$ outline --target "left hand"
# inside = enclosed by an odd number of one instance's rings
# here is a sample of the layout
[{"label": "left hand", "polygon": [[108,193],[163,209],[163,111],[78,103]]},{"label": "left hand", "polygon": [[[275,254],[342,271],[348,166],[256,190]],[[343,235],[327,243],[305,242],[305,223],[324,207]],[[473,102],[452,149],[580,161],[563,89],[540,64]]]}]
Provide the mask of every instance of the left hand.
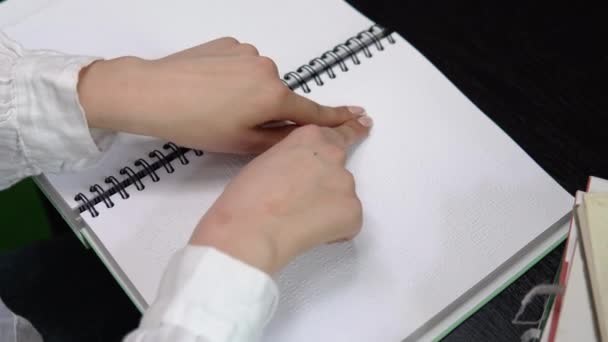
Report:
[{"label": "left hand", "polygon": [[310,125],[298,128],[283,140],[248,164],[226,187],[221,195],[200,221],[192,235],[190,244],[211,246],[267,273],[272,274],[287,265],[292,259],[317,245],[351,239],[360,231],[362,223],[362,205],[356,193],[354,177],[345,167],[347,149],[367,136],[372,124],[371,118],[364,116],[348,121],[339,127],[331,128]]},{"label": "left hand", "polygon": [[248,44],[242,44],[232,38],[221,38],[157,60],[146,60],[130,57],[95,62],[81,72],[78,88],[79,97],[90,127],[102,128],[163,138],[181,145],[213,152],[246,153],[261,153],[289,134],[295,127],[261,128],[263,124],[273,121],[289,120],[300,125],[311,124],[334,127],[364,113],[360,107],[329,107],[320,105],[289,90],[280,80],[275,62],[266,57],[260,57],[256,48]]}]

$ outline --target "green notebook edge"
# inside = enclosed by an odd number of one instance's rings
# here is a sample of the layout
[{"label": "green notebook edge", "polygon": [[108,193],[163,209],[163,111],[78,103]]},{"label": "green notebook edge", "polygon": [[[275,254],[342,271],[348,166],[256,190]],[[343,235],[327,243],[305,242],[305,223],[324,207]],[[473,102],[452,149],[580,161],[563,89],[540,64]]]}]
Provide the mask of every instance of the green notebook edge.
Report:
[{"label": "green notebook edge", "polygon": [[500,286],[493,291],[492,293],[477,304],[470,310],[449,326],[439,335],[432,341],[440,341],[443,339],[466,320],[478,311],[499,294],[512,284],[531,268],[556,248],[567,239],[568,234],[567,233],[562,236],[550,246],[539,254],[529,263],[525,267],[521,269]]}]

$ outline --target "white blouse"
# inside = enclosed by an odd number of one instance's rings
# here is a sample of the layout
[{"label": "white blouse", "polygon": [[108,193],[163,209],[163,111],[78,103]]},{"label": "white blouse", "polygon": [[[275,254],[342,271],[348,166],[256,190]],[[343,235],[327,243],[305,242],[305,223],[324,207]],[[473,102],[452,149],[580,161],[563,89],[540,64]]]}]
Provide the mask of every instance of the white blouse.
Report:
[{"label": "white blouse", "polygon": [[[78,71],[97,59],[93,57],[71,56],[52,51],[26,50],[0,32],[0,189],[6,188],[25,177],[45,172],[75,171],[94,166],[113,140],[114,133],[89,128],[77,94]],[[186,246],[174,256],[165,272],[156,300],[144,314],[139,327],[125,338],[125,342],[162,341],[186,342],[255,341],[260,339],[265,325],[274,313],[278,299],[278,291],[275,283],[267,274],[211,247],[199,246]],[[7,331],[2,329],[25,328],[23,324],[0,324],[0,336],[29,336],[19,331]],[[2,317],[7,321],[12,319],[16,322],[20,319],[14,315]]]}]

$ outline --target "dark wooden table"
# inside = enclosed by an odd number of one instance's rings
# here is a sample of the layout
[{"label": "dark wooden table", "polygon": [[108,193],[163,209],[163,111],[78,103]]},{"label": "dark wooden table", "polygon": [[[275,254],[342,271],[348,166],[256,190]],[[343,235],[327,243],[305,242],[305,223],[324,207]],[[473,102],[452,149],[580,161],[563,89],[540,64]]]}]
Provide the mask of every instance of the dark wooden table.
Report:
[{"label": "dark wooden table", "polygon": [[[412,44],[434,64],[467,96],[518,143],[529,155],[572,195],[578,189],[584,189],[588,175],[608,177],[607,115],[608,104],[605,81],[608,75],[607,20],[599,9],[583,3],[563,5],[553,2],[548,5],[535,2],[486,2],[469,0],[449,1],[382,1],[348,0],[351,4],[373,20],[398,32]],[[551,253],[494,299],[446,337],[445,341],[519,341],[522,333],[528,326],[514,326],[511,321],[525,293],[534,286],[543,282],[551,282],[559,265],[563,245]],[[542,301],[538,300],[526,316],[533,317],[540,314]]]}]

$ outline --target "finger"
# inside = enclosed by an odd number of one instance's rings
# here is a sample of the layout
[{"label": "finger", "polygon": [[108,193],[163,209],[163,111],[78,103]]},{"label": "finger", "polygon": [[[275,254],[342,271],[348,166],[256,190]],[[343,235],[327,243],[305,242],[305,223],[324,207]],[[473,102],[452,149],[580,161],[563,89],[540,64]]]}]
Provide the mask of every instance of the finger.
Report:
[{"label": "finger", "polygon": [[240,43],[235,45],[218,48],[206,55],[205,57],[220,56],[259,56],[259,51],[254,45],[246,43]]},{"label": "finger", "polygon": [[235,55],[250,56],[259,56],[259,52],[257,48],[254,45],[246,43],[242,43],[235,46],[230,49],[230,52],[237,54]]},{"label": "finger", "polygon": [[282,117],[275,119],[290,120],[300,125],[313,124],[321,126],[325,126],[334,127],[342,124],[346,121],[355,117],[361,115],[366,111],[362,108],[357,106],[352,106],[330,107],[321,105],[294,92],[289,92],[281,105],[280,114]]},{"label": "finger", "polygon": [[328,134],[333,143],[343,148],[347,148],[363,139],[368,135],[373,123],[372,119],[366,115],[361,116],[350,120],[337,127],[327,130],[327,134]]},{"label": "finger", "polygon": [[231,49],[241,44],[236,38],[232,37],[224,37],[215,39],[201,45],[199,46],[210,53],[215,52]]},{"label": "finger", "polygon": [[234,38],[226,37],[211,41],[195,47],[174,54],[183,57],[206,57],[229,56],[259,56],[259,52],[256,47],[251,44],[245,43],[239,43],[239,41]]}]

